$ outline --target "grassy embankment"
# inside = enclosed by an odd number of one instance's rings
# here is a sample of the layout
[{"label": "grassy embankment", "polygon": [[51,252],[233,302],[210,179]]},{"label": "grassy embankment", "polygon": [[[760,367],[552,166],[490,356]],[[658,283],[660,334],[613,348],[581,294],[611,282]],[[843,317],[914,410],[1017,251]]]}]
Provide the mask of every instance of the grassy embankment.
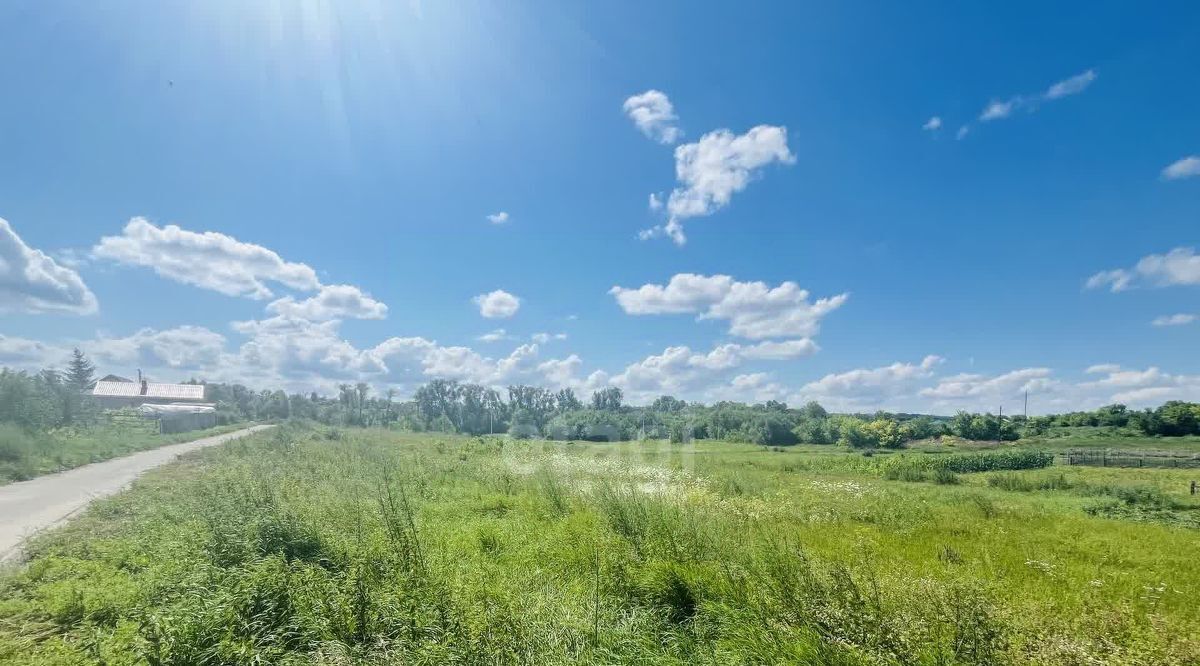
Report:
[{"label": "grassy embankment", "polygon": [[98,503],[87,515],[32,544],[29,564],[0,582],[0,660],[19,664],[370,663],[901,663],[1186,664],[1200,656],[1200,532],[1154,511],[1186,517],[1200,513],[1186,491],[1187,470],[1065,468],[959,473],[950,469],[996,465],[985,456],[970,464],[912,462],[927,453],[866,457],[826,447],[779,449],[701,441],[693,448],[651,443],[563,445],[365,431],[330,433],[285,427],[197,454],[145,476],[131,491]]},{"label": "grassy embankment", "polygon": [[120,428],[97,427],[75,431],[66,430],[49,433],[30,432],[12,424],[0,424],[0,484],[24,480],[169,444],[190,441],[243,428],[246,424],[222,426],[198,431],[165,435],[139,430]]}]

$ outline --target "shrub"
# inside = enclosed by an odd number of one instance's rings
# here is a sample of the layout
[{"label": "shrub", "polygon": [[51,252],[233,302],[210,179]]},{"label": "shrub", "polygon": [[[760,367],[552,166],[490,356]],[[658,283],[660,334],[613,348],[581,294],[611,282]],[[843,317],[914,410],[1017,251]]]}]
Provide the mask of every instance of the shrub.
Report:
[{"label": "shrub", "polygon": [[934,482],[940,485],[956,485],[960,483],[959,477],[953,472],[943,468],[939,468],[934,471],[933,478]]}]

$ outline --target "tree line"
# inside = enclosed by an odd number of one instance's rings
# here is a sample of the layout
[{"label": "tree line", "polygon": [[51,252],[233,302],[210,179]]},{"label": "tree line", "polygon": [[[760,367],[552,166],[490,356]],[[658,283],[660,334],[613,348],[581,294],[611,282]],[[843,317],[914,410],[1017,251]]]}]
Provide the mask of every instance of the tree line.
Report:
[{"label": "tree line", "polygon": [[[768,445],[829,444],[863,449],[904,447],[905,442],[950,435],[970,440],[1009,441],[1061,427],[1108,426],[1159,436],[1200,435],[1200,404],[1172,401],[1152,410],[1131,410],[1122,405],[1109,405],[1093,411],[1024,418],[962,411],[950,417],[881,412],[870,414],[831,414],[815,401],[796,409],[776,400],[754,405],[724,400],[707,406],[665,395],[644,406],[626,405],[621,388],[609,387],[594,392],[585,400],[568,387],[555,391],[538,386],[515,385],[502,389],[436,378],[417,389],[410,400],[397,400],[394,389],[376,394],[368,383],[340,384],[336,396],[251,389],[240,384],[205,382],[207,400],[216,404],[218,424],[298,418],[339,426],[389,427],[414,431],[454,432],[473,435],[494,434],[566,440],[614,441],[653,438],[674,440],[713,439]],[[61,371],[49,369],[36,373],[0,369],[0,420],[36,431],[67,426],[84,427],[97,423],[101,415],[86,394],[94,382],[95,366],[77,349]]]}]

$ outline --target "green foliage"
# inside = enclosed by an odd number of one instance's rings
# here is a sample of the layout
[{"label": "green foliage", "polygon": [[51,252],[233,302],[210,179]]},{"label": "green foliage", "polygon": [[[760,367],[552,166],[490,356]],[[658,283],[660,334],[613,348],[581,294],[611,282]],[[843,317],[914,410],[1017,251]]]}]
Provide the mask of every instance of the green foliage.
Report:
[{"label": "green foliage", "polygon": [[591,405],[592,409],[599,411],[621,411],[623,400],[623,393],[621,389],[616,387],[609,387],[594,392],[592,396]]},{"label": "green foliage", "polygon": [[242,425],[229,425],[177,434],[159,434],[154,430],[99,425],[84,429],[61,429],[49,432],[30,430],[11,424],[0,423],[0,484],[13,481],[20,481],[169,444],[197,439],[238,429]]},{"label": "green foliage", "polygon": [[893,448],[899,448],[904,441],[901,429],[897,422],[890,419],[881,418],[864,423],[861,427],[864,436],[872,443],[872,447]]},{"label": "green foliage", "polygon": [[[1180,665],[1195,661],[1200,569],[1190,550],[1195,534],[1144,518],[1154,512],[1191,512],[1177,495],[1114,483],[1089,515],[1077,500],[1013,493],[960,476],[960,486],[886,484],[875,469],[900,455],[881,451],[871,459],[830,447],[792,447],[765,454],[761,446],[709,443],[680,466],[679,447],[616,443],[559,445],[549,451],[499,440],[344,428],[311,430],[290,424],[150,472],[129,492],[98,502],[89,514],[32,544],[30,562],[0,579],[0,662],[22,665],[58,663],[256,664],[347,663],[742,663],[877,664],[1146,663]],[[935,481],[950,469],[905,467]],[[1116,479],[1137,470],[1093,470]],[[1021,472],[1031,484],[1042,472]]]},{"label": "green foliage", "polygon": [[1019,438],[1019,434],[1011,422],[989,414],[976,414],[960,411],[949,421],[949,429],[956,436],[969,440],[998,441],[1011,441]]},{"label": "green foliage", "polygon": [[925,472],[933,472],[940,470],[952,473],[968,473],[1004,470],[1019,470],[1043,468],[1052,464],[1054,458],[1052,454],[1042,451],[1027,449],[1010,449],[1005,450],[963,454],[937,454],[897,455],[889,458],[881,464],[885,473],[906,473],[910,470]]}]

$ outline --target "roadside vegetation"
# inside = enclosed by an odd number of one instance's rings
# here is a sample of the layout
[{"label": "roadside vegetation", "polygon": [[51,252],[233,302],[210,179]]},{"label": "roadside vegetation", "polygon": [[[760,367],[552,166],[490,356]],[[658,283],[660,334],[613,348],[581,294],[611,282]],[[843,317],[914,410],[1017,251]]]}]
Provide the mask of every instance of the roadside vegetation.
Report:
[{"label": "roadside vegetation", "polygon": [[159,434],[154,422],[141,420],[132,412],[102,412],[86,394],[94,381],[95,368],[82,352],[75,350],[64,371],[46,369],[36,374],[0,369],[0,484],[24,480],[169,444],[192,440],[238,429],[245,418],[224,418],[223,424],[214,428],[174,434]]},{"label": "roadside vegetation", "polygon": [[[1194,526],[1134,514],[1165,510],[1194,517],[1198,506],[1186,491],[1187,471],[1048,467],[1032,452],[862,454],[833,446],[772,447],[719,441],[610,443],[556,442],[291,424],[195,454],[143,477],[129,492],[99,502],[82,518],[33,542],[28,564],[0,579],[0,661],[18,664],[497,663],[1190,664],[1200,652],[1200,571]],[[918,468],[927,476],[893,479],[888,470]],[[951,461],[925,466],[912,459]]]}]

